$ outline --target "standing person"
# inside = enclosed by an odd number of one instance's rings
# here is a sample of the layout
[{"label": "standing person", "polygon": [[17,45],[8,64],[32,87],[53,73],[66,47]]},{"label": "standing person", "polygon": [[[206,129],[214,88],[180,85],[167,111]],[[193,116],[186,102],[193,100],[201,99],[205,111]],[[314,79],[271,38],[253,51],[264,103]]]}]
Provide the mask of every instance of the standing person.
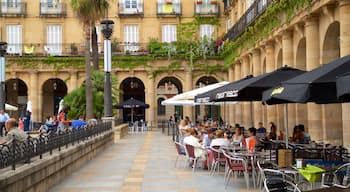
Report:
[{"label": "standing person", "polygon": [[29,131],[31,116],[31,114],[28,110],[23,118],[24,130],[25,132]]},{"label": "standing person", "polygon": [[24,125],[23,118],[19,118],[19,125],[18,126],[20,130],[24,131]]},{"label": "standing person", "polygon": [[5,127],[5,123],[9,118],[8,114],[7,113],[6,114],[4,110],[0,110],[0,136],[2,137],[4,135],[3,132],[4,130],[6,133]]},{"label": "standing person", "polygon": [[176,110],[174,114],[174,120],[176,124],[178,121],[178,112]]},{"label": "standing person", "polygon": [[277,129],[276,125],[272,122],[270,122],[270,132],[267,137],[268,140],[276,140],[277,138]]},{"label": "standing person", "polygon": [[65,116],[66,118],[64,110],[61,110],[58,115],[58,123],[57,132],[63,132],[65,129],[65,119],[66,121]]}]

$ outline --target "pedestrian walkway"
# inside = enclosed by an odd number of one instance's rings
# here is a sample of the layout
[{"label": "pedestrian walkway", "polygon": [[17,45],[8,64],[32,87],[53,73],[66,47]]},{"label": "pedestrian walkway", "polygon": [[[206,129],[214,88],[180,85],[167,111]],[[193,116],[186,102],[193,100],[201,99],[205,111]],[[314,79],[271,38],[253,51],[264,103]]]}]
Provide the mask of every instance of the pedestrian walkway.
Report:
[{"label": "pedestrian walkway", "polygon": [[100,154],[81,168],[52,189],[53,192],[96,192],[114,192],[119,191],[132,192],[136,192],[140,191],[145,192],[178,192],[182,191],[191,192],[204,192],[237,191],[247,191],[243,179],[237,178],[225,191],[223,174],[212,175],[206,170],[199,169],[194,173],[188,168],[183,168],[183,161],[179,161],[178,168],[174,168],[174,161],[176,157],[176,152],[175,147],[170,137],[163,135],[157,131],[153,131],[143,134],[128,136],[114,144]]}]

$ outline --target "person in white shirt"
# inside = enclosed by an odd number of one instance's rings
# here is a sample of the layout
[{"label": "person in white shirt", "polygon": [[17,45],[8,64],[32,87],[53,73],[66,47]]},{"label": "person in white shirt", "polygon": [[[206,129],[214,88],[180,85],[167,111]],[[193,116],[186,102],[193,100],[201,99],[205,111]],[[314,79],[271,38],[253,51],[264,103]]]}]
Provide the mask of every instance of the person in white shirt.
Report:
[{"label": "person in white shirt", "polygon": [[185,144],[194,146],[194,153],[195,157],[198,157],[204,160],[206,159],[206,152],[205,148],[203,148],[199,141],[198,137],[197,139],[198,134],[196,130],[195,129],[191,129],[189,132],[190,135],[184,138],[184,139],[183,143]]},{"label": "person in white shirt", "polygon": [[222,130],[218,130],[215,132],[216,138],[212,140],[210,145],[211,147],[214,146],[226,146],[230,145],[230,141],[228,139],[224,138],[224,131]]}]

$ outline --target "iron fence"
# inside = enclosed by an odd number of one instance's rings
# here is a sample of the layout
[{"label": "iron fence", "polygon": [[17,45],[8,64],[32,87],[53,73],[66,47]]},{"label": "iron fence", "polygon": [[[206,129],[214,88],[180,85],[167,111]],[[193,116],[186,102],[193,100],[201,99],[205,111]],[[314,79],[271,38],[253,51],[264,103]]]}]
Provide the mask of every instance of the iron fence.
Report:
[{"label": "iron fence", "polygon": [[40,160],[46,152],[52,155],[54,150],[62,151],[60,149],[64,147],[68,148],[69,145],[73,145],[80,142],[90,139],[93,137],[101,134],[112,129],[112,122],[103,122],[93,125],[89,125],[75,129],[69,132],[62,133],[53,132],[53,131],[46,134],[40,134],[37,138],[30,136],[28,136],[27,140],[23,142],[19,142],[14,139],[9,143],[0,145],[0,169],[12,166],[12,170],[16,170],[16,165],[26,163],[30,163],[32,158],[39,156]]},{"label": "iron fence", "polygon": [[243,34],[250,24],[251,24],[264,13],[268,6],[274,2],[274,0],[256,0],[247,10],[234,25],[226,34],[224,38],[224,39],[228,39],[231,41],[233,41],[242,34]]},{"label": "iron fence", "polygon": [[65,17],[67,14],[67,7],[66,3],[47,2],[46,2],[41,2],[40,5],[40,14],[41,16],[45,16],[50,17],[48,16],[55,17]]},{"label": "iron fence", "polygon": [[1,1],[0,6],[0,15],[3,16],[25,16],[26,14],[26,5],[28,5],[24,2],[8,1]]},{"label": "iron fence", "polygon": [[182,14],[181,9],[181,4],[180,2],[176,3],[175,2],[170,4],[168,3],[161,2],[157,2],[157,15],[160,16],[170,15],[179,16]]}]

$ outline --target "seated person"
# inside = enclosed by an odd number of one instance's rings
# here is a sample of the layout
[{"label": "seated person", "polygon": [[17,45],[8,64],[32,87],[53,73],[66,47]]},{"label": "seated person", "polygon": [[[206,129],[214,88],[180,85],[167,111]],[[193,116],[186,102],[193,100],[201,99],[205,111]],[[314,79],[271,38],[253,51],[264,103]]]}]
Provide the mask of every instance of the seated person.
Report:
[{"label": "seated person", "polygon": [[246,139],[246,143],[248,151],[248,152],[252,153],[255,152],[255,147],[257,143],[256,132],[256,128],[252,127],[248,129],[248,133],[249,137],[247,138]]},{"label": "seated person", "polygon": [[240,126],[236,126],[235,129],[235,134],[233,135],[233,139],[232,144],[235,145],[239,145],[240,147],[245,146],[245,140],[243,134],[242,135]]},{"label": "seated person", "polygon": [[5,127],[8,132],[6,136],[0,141],[0,144],[7,144],[11,143],[13,139],[17,142],[25,142],[28,137],[28,135],[22,130],[17,127],[17,124],[15,119],[13,118],[9,118],[5,123]]},{"label": "seated person", "polygon": [[195,157],[198,157],[204,160],[205,158],[206,160],[206,151],[202,146],[199,141],[198,136],[198,132],[194,129],[190,129],[189,132],[189,136],[185,137],[183,141],[184,145],[192,145],[194,148],[194,153]]},{"label": "seated person", "polygon": [[84,121],[83,117],[81,117],[77,120],[72,120],[72,126],[73,130],[86,125],[88,124]]},{"label": "seated person", "polygon": [[44,124],[46,132],[50,132],[48,131],[50,130],[54,127],[56,126],[56,121],[55,123],[53,117],[48,116],[46,120],[45,125]]},{"label": "seated person", "polygon": [[276,125],[272,122],[270,122],[270,132],[267,137],[268,140],[276,140],[277,138],[277,129]]},{"label": "seated person", "polygon": [[258,140],[265,140],[266,136],[266,127],[265,129],[262,122],[259,122],[258,124],[258,128],[256,132],[256,136]]},{"label": "seated person", "polygon": [[202,144],[203,142],[203,147],[206,148],[210,148],[211,141],[214,139],[214,131],[210,130],[212,129],[207,129],[207,131],[203,136],[203,140]]},{"label": "seated person", "polygon": [[224,138],[224,131],[222,130],[217,130],[215,133],[215,140],[214,138],[211,142],[210,147],[217,146],[226,146],[230,145],[230,141],[228,139]]},{"label": "seated person", "polygon": [[309,134],[305,132],[305,128],[304,125],[300,124],[296,127],[298,127],[297,130],[297,142],[300,144],[307,144],[311,142],[311,138]]}]

